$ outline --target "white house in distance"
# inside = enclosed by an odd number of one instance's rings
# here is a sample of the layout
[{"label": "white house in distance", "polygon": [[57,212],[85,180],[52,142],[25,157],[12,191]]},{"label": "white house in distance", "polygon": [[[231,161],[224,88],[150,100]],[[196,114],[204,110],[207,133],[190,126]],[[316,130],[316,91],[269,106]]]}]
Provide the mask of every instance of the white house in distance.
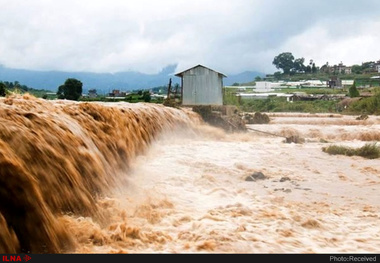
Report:
[{"label": "white house in distance", "polygon": [[275,88],[279,88],[281,85],[281,83],[277,83],[265,81],[258,81],[256,82],[255,91],[258,92],[267,92],[274,91]]},{"label": "white house in distance", "polygon": [[182,96],[182,105],[186,106],[203,105],[223,105],[223,78],[227,76],[219,72],[213,70],[202,65],[198,65],[179,73],[174,75],[181,78]]},{"label": "white house in distance", "polygon": [[380,61],[378,61],[375,67],[376,67],[377,72],[380,73]]}]

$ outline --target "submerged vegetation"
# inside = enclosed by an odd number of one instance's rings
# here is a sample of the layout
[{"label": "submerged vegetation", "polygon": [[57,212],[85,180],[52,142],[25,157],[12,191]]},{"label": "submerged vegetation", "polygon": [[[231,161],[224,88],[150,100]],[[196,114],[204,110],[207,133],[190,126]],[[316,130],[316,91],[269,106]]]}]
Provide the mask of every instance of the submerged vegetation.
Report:
[{"label": "submerged vegetation", "polygon": [[337,155],[356,156],[360,156],[369,159],[375,159],[380,157],[380,147],[375,143],[368,143],[363,146],[359,148],[355,148],[349,147],[344,146],[332,145],[328,147],[323,147],[322,150],[327,153],[333,155]]}]

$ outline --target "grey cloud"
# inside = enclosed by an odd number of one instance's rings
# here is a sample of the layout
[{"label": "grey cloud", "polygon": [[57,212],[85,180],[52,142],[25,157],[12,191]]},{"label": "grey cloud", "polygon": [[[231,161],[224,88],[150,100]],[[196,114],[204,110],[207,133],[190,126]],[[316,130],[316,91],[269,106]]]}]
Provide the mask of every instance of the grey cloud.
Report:
[{"label": "grey cloud", "polygon": [[[167,65],[177,63],[182,67],[203,63],[217,68],[227,73],[248,70],[261,70],[269,71],[274,67],[270,64],[274,56],[288,43],[315,28],[323,28],[330,42],[368,35],[378,27],[380,13],[377,0],[364,0],[360,1],[344,0],[305,1],[295,0],[269,0],[265,1],[247,0],[221,1],[212,0],[202,1],[171,1],[167,0],[158,2],[149,0],[131,1],[107,0],[79,1],[69,0],[65,2],[57,1],[0,1],[7,7],[0,10],[0,62],[4,65],[18,68],[108,72],[122,71],[130,69],[151,73],[156,72]],[[318,53],[323,53],[323,45],[321,45]],[[379,55],[374,49],[374,56]],[[303,48],[301,52],[309,52]],[[299,50],[285,50],[295,52]]]}]

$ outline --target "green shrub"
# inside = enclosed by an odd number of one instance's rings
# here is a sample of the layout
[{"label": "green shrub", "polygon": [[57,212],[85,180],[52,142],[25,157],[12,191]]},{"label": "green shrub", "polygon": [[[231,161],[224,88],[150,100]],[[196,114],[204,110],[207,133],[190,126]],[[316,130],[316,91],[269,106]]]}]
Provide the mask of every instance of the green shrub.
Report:
[{"label": "green shrub", "polygon": [[349,89],[349,96],[352,98],[361,96],[360,95],[360,94],[357,88],[356,87],[355,82]]},{"label": "green shrub", "polygon": [[356,156],[360,156],[369,159],[375,159],[380,157],[380,147],[375,143],[367,143],[362,147],[358,148],[354,148],[343,146],[332,145],[328,147],[323,147],[322,149],[323,151],[332,155],[337,155]]},{"label": "green shrub", "polygon": [[375,95],[371,97],[362,99],[353,103],[349,106],[348,112],[352,113],[361,114],[380,114],[380,90],[378,87],[375,91]]},{"label": "green shrub", "polygon": [[356,149],[356,155],[370,159],[375,159],[380,157],[380,147],[375,144],[377,143],[373,143],[371,144],[367,144],[360,148]]}]

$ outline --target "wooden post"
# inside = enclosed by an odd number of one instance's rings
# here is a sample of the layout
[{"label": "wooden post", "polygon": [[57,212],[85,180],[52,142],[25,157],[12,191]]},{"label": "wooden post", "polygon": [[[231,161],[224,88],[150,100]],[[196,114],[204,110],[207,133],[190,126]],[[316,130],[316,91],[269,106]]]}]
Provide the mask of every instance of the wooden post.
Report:
[{"label": "wooden post", "polygon": [[170,96],[171,90],[172,79],[170,78],[168,87],[167,100],[170,100]]},{"label": "wooden post", "polygon": [[175,86],[174,97],[174,101],[176,101],[176,98],[179,86],[177,83]]}]

